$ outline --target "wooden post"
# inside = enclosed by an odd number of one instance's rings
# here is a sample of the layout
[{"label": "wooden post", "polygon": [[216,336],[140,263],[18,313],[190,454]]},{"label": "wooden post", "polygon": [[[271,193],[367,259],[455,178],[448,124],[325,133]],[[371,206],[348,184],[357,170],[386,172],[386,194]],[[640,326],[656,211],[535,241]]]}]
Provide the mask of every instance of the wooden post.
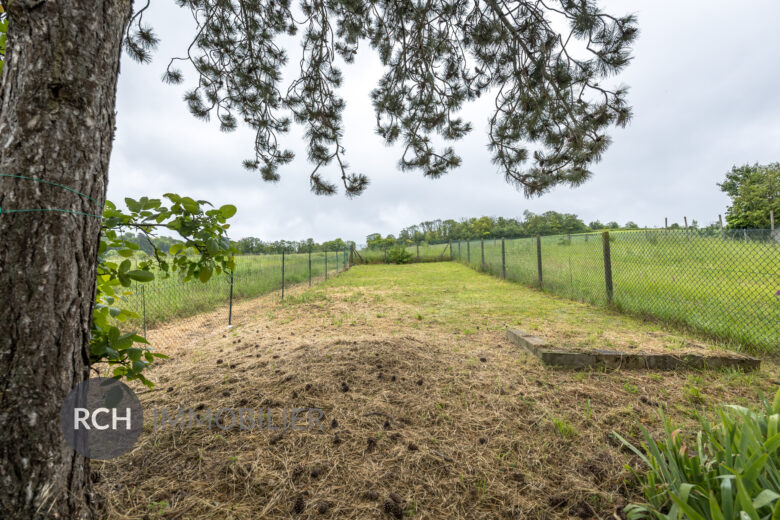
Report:
[{"label": "wooden post", "polygon": [[325,252],[325,280],[328,280],[328,267],[327,263],[328,255],[327,249]]},{"label": "wooden post", "polygon": [[723,226],[722,216],[720,213],[718,216],[719,220],[719,224],[721,236],[722,239],[726,238],[725,237],[725,232]]},{"label": "wooden post", "polygon": [[536,235],[537,253],[537,259],[538,281],[539,287],[543,289],[543,280],[542,259],[542,255],[541,240],[540,235]]},{"label": "wooden post", "polygon": [[311,258],[311,249],[308,253],[308,275],[309,287],[313,286],[312,285],[312,279]]},{"label": "wooden post", "polygon": [[501,248],[502,268],[502,279],[506,279],[506,271],[505,250],[505,240],[502,236]]},{"label": "wooden post", "polygon": [[350,248],[349,257],[348,268],[352,266],[353,264],[353,259],[354,261],[353,254],[354,248]]},{"label": "wooden post", "polygon": [[416,255],[418,260],[420,259],[419,246],[419,242],[417,242],[416,245]]},{"label": "wooden post", "polygon": [[481,267],[483,271],[485,267],[485,263],[484,244],[484,238],[482,238],[481,241]]},{"label": "wooden post", "polygon": [[281,268],[282,276],[282,280],[281,295],[282,299],[284,299],[285,287],[285,253],[283,249],[282,254],[282,264]]},{"label": "wooden post", "polygon": [[667,230],[668,230],[668,217],[665,217],[665,222],[664,229]]},{"label": "wooden post", "polygon": [[685,235],[687,239],[688,237],[688,227],[687,216],[684,216],[684,221]]},{"label": "wooden post", "polygon": [[775,229],[774,210],[772,209],[770,209],[770,230],[773,232]]},{"label": "wooden post", "polygon": [[605,231],[603,234],[603,253],[605,276],[605,280],[607,299],[608,303],[612,303],[613,295],[613,286],[611,262],[609,232]]},{"label": "wooden post", "polygon": [[450,259],[453,260],[454,258],[454,252],[452,246],[452,242],[450,239],[449,243],[450,255]]}]

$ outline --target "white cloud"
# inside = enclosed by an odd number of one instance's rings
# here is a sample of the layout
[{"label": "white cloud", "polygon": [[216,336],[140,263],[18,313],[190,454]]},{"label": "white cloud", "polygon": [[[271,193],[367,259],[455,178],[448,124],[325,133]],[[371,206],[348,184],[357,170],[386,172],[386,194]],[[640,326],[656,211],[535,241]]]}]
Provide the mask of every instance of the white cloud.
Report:
[{"label": "white cloud", "polygon": [[[374,119],[369,94],[382,71],[378,60],[365,44],[355,64],[343,67],[347,158],[354,170],[368,174],[372,184],[363,196],[350,200],[342,195],[320,198],[308,192],[308,165],[300,127],[282,139],[297,155],[296,160],[282,170],[282,181],[269,185],[241,167],[241,161],[252,155],[253,134],[245,128],[230,134],[220,133],[217,126],[192,119],[181,98],[191,74],[182,88],[165,85],[159,80],[169,57],[181,53],[192,33],[190,15],[173,5],[154,5],[147,18],[163,40],[152,65],[139,65],[123,57],[118,96],[118,130],[110,170],[109,199],[120,200],[126,196],[157,195],[171,191],[209,200],[216,204],[233,203],[239,207],[231,236],[257,236],[266,240],[340,237],[360,241],[370,232],[392,233],[422,220],[490,215],[519,217],[524,210],[574,212],[587,221],[597,219],[662,226],[664,217],[681,222],[683,214],[704,224],[715,221],[728,202],[715,184],[734,163],[780,161],[780,105],[776,95],[780,79],[775,57],[780,53],[775,24],[780,17],[780,3],[772,0],[735,2],[701,0],[685,2],[642,0],[629,4],[638,14],[641,33],[634,52],[635,60],[619,79],[630,86],[635,117],[629,128],[612,131],[613,144],[587,184],[575,189],[559,188],[541,198],[529,200],[504,182],[487,152],[485,130],[491,99],[483,99],[463,110],[465,117],[474,123],[474,131],[455,146],[463,158],[462,166],[439,181],[397,170],[400,148],[386,146],[374,132]],[[612,0],[604,3],[615,14],[625,11],[627,2]],[[297,64],[298,49],[289,46],[292,64]]]}]

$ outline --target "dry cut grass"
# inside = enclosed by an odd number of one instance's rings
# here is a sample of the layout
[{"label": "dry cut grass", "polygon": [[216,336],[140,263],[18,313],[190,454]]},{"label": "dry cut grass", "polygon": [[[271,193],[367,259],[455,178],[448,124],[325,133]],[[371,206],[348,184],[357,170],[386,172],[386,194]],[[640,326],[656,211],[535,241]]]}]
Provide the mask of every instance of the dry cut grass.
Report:
[{"label": "dry cut grass", "polygon": [[[200,330],[190,331],[191,343],[163,348],[173,357],[151,372],[157,389],[140,395],[149,423],[132,453],[100,464],[98,490],[106,499],[109,518],[301,518],[376,519],[621,518],[621,506],[638,497],[631,472],[623,466],[638,463],[610,437],[613,430],[635,440],[639,424],[659,432],[658,408],[689,426],[696,411],[710,412],[721,402],[749,403],[778,384],[776,363],[767,359],[760,374],[725,372],[570,371],[549,369],[505,341],[506,326],[523,326],[565,341],[636,345],[664,336],[701,344],[699,339],[503,282],[456,264],[424,264],[407,266],[360,266],[311,290],[296,289],[284,303],[275,295],[241,303],[240,316],[253,316],[232,330],[216,329],[207,315]],[[241,408],[268,409],[278,425],[284,407],[320,408],[324,413],[323,430],[275,432],[266,430],[151,428],[152,410]]]}]

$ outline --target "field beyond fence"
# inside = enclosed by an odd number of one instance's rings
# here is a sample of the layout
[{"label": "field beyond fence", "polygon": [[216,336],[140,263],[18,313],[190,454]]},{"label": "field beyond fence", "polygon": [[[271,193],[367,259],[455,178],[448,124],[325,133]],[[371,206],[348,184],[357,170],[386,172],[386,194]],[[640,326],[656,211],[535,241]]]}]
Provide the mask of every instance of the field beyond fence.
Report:
[{"label": "field beyond fence", "polygon": [[[597,305],[610,305],[622,311],[679,324],[724,341],[737,350],[773,352],[780,350],[780,242],[767,230],[735,230],[731,231],[682,229],[678,230],[643,230],[507,239],[465,240],[436,245],[416,244],[406,247],[414,260],[452,260],[464,263],[476,269],[568,298]],[[384,251],[366,251],[362,256],[381,261]]]}]

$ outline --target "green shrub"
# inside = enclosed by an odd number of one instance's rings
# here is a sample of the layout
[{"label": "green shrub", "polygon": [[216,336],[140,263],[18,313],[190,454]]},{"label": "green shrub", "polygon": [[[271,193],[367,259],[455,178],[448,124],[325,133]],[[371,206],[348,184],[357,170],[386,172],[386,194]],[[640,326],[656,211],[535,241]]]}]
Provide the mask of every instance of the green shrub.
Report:
[{"label": "green shrub", "polygon": [[404,248],[398,247],[394,247],[387,251],[387,262],[397,264],[405,264],[410,262],[412,258],[412,253],[408,251]]},{"label": "green shrub", "polygon": [[780,519],[780,454],[777,450],[780,446],[780,390],[771,405],[763,399],[761,408],[757,411],[739,406],[727,406],[718,412],[718,420],[712,423],[702,415],[698,416],[701,428],[694,439],[686,440],[680,429],[673,428],[670,421],[664,417],[665,437],[655,442],[643,428],[644,441],[641,451],[616,434],[623,443],[638,455],[649,468],[648,473],[640,477],[647,503],[629,505],[625,510],[630,519],[651,518],[675,520],[686,518],[693,520],[749,520]]}]

